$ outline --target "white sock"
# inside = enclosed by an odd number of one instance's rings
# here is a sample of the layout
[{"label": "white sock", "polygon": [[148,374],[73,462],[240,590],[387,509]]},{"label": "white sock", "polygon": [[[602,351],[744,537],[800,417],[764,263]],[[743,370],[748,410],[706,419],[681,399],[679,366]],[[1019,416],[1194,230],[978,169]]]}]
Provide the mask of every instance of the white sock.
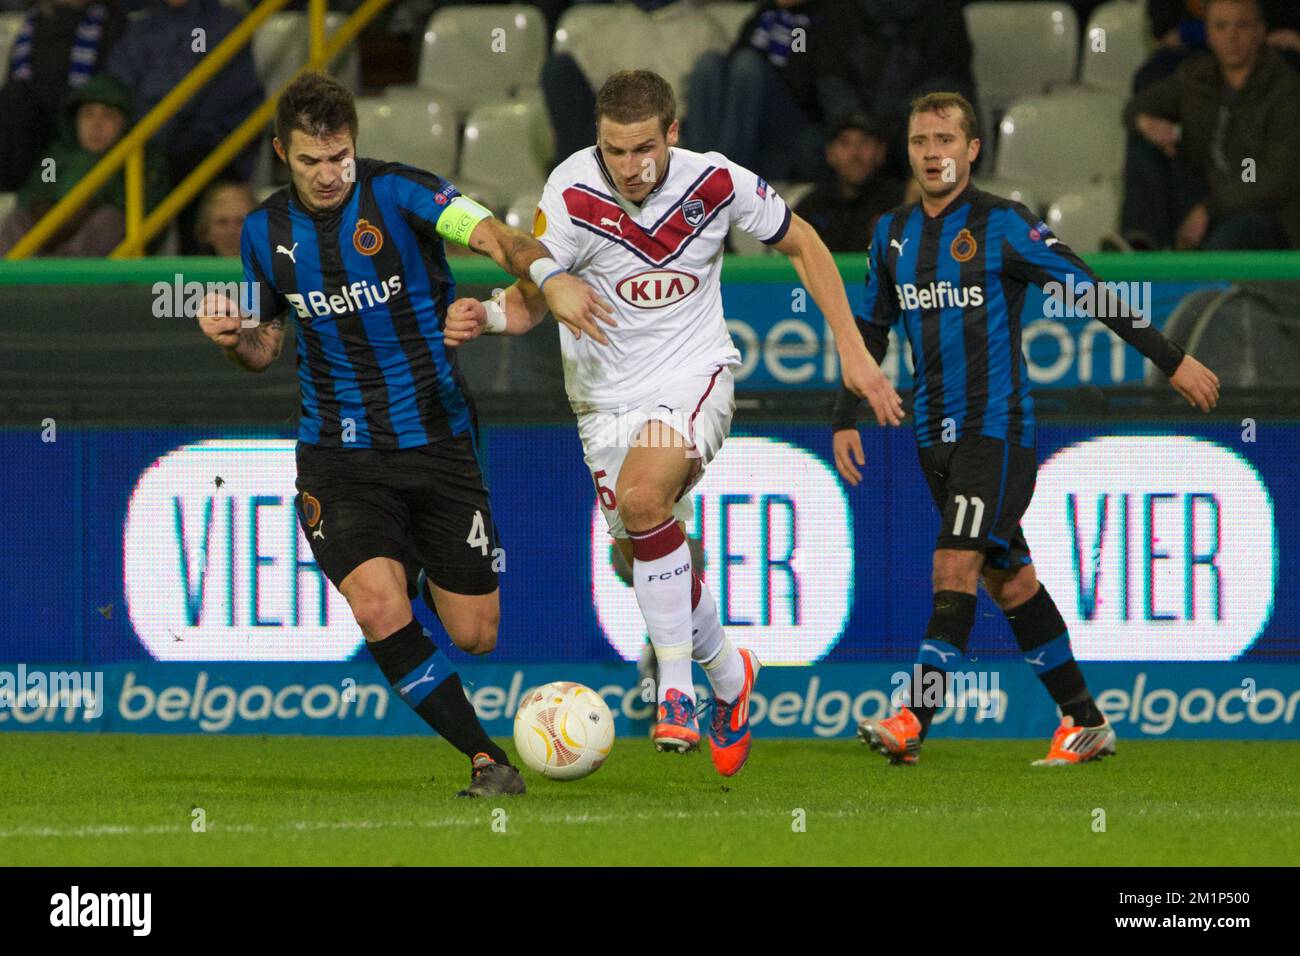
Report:
[{"label": "white sock", "polygon": [[675,520],[671,519],[647,532],[629,533],[634,552],[633,573],[635,594],[655,650],[658,669],[658,702],[663,703],[669,690],[674,688],[694,700],[696,696],[691,675],[692,627],[691,592],[691,556],[685,538]]},{"label": "white sock", "polygon": [[744,662],[738,650],[729,641],[721,624],[717,606],[709,590],[701,580],[698,600],[692,615],[692,626],[694,631],[692,658],[701,664],[711,685],[716,698],[727,703],[733,703],[740,695],[744,681]]}]

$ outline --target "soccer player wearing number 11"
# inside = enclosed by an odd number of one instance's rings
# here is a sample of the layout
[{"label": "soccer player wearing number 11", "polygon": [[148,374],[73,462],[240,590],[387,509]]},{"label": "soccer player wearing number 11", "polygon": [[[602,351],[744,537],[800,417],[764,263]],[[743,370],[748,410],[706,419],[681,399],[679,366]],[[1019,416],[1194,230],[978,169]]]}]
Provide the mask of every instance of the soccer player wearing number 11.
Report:
[{"label": "soccer player wearing number 11", "polygon": [[[948,688],[946,673],[961,665],[974,620],[977,586],[981,582],[1006,615],[1019,646],[1063,715],[1043,764],[1066,766],[1114,753],[1115,735],[1089,693],[1058,608],[1036,575],[1019,521],[1031,499],[1037,471],[1033,409],[1021,340],[1020,316],[1027,286],[1059,283],[1062,288],[1097,288],[1098,278],[1023,205],[982,192],[970,185],[970,167],[979,153],[973,109],[959,94],[935,93],[913,102],[909,125],[909,159],[922,199],[882,216],[871,241],[864,321],[858,327],[875,360],[884,361],[890,327],[901,322],[914,359],[914,414],[921,466],[943,520],[934,555],[932,615],[919,651],[910,704],[893,717],[861,722],[858,736],[894,763],[915,763],[931,721]],[[1126,300],[1106,298],[1108,306],[1095,316],[1155,364],[1190,403],[1208,413],[1218,399],[1218,377],[1150,326],[1149,318],[1116,315]],[[843,392],[837,405],[833,440],[837,469],[851,485],[861,481],[862,445],[855,423],[856,397]]]}]

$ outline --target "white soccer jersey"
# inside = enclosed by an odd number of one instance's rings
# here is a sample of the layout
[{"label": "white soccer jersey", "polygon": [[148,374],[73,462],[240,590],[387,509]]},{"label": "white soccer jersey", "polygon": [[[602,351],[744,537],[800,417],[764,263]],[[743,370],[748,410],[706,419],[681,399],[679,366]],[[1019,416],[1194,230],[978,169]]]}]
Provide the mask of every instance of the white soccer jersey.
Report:
[{"label": "white soccer jersey", "polygon": [[601,326],[610,343],[602,346],[585,335],[577,340],[566,326],[559,327],[567,393],[576,413],[613,411],[649,400],[663,383],[713,367],[738,365],[741,359],[725,327],[720,282],[724,240],[732,224],[764,242],[775,243],[785,235],[792,213],[767,182],[717,152],[701,153],[671,147],[665,179],[639,207],[620,197],[594,146],[573,154],[550,174],[534,224],[534,233],[561,267],[592,285],[613,305],[617,327]]}]

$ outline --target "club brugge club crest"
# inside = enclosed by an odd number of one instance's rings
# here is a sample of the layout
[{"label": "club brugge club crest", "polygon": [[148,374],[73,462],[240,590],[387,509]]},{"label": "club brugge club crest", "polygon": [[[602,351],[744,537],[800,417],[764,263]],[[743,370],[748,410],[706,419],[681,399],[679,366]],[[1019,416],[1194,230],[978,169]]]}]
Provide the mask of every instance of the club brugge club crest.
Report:
[{"label": "club brugge club crest", "polygon": [[379,229],[364,219],[358,219],[353,236],[354,248],[364,256],[373,256],[383,247],[383,235]]},{"label": "club brugge club crest", "polygon": [[698,226],[704,217],[705,211],[704,205],[702,201],[698,199],[694,199],[684,203],[682,209],[685,220],[692,227]]}]

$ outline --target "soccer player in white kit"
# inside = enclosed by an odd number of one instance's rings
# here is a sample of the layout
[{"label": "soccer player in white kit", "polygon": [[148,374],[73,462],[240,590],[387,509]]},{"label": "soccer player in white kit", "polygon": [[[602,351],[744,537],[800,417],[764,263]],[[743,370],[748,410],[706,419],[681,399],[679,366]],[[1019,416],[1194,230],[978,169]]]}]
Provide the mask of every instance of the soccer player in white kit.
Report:
[{"label": "soccer player in white kit", "polygon": [[693,570],[682,521],[692,513],[687,495],[726,439],[735,407],[732,369],[741,359],[725,327],[720,284],[724,239],[733,224],[786,254],[835,333],[845,384],[869,402],[881,424],[900,424],[902,403],[857,334],[840,275],[824,243],[761,178],[717,153],[698,153],[679,148],[674,96],[668,81],[651,71],[617,72],[600,88],[596,109],[597,144],[573,154],[552,171],[534,220],[533,234],[551,254],[531,269],[532,281],[519,281],[487,302],[459,299],[448,311],[444,333],[449,346],[486,333],[524,334],[547,314],[540,286],[565,270],[592,284],[612,305],[613,319],[591,310],[586,337],[560,326],[566,391],[577,418],[586,460],[609,531],[633,568],[634,588],[658,662],[658,716],[652,739],[660,750],[696,749],[700,738],[691,662],[700,661],[716,696],[709,733],[712,762],[724,777],[738,773],[750,753],[748,702],[760,664],[750,650],[734,648],[724,633],[715,603]]}]

